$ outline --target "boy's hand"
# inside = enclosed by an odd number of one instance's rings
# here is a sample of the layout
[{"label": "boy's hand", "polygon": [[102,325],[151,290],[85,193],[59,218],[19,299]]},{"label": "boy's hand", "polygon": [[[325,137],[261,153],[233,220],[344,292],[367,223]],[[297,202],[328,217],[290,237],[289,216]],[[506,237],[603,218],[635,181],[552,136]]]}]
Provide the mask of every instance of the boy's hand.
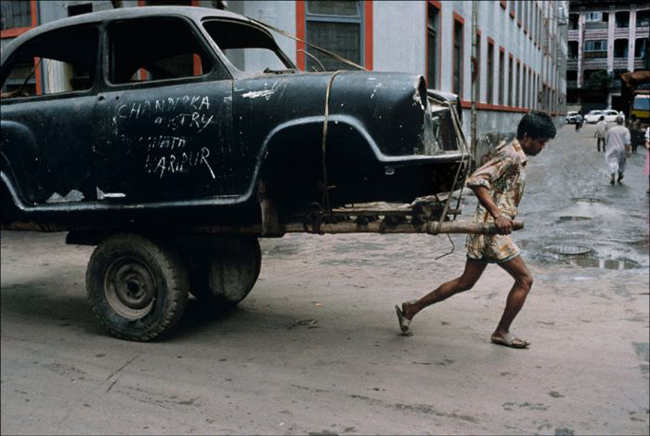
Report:
[{"label": "boy's hand", "polygon": [[512,220],[504,215],[499,215],[495,220],[495,225],[497,228],[497,233],[502,235],[506,235],[512,233],[512,224],[513,226]]}]

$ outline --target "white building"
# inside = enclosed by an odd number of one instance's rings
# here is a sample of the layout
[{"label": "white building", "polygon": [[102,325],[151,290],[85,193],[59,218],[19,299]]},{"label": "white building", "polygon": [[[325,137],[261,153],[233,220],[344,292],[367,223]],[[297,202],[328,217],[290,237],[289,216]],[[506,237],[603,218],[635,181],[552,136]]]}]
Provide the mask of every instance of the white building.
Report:
[{"label": "white building", "polygon": [[650,69],[650,59],[648,55],[648,41],[650,34],[650,4],[642,2],[636,3],[619,0],[605,0],[597,2],[580,0],[571,0],[568,33],[568,62],[567,69],[568,101],[585,112],[594,109],[611,108],[628,112],[628,103],[622,95],[620,75],[624,73]]},{"label": "white building", "polygon": [[[370,70],[407,72],[424,75],[430,87],[459,94],[462,100],[464,128],[469,139],[475,126],[479,157],[502,136],[514,133],[521,115],[532,109],[546,110],[559,119],[565,113],[566,90],[566,32],[568,1],[513,0],[509,1],[342,1],[338,0],[320,1],[299,0],[289,1],[194,0],[168,1],[137,0],[109,1],[77,1],[2,0],[3,26],[0,35],[2,43],[35,25],[72,15],[120,6],[133,7],[157,4],[182,4],[207,7],[223,7],[269,24],[294,35],[298,38],[334,51]],[[300,68],[310,70],[322,68],[319,62],[327,69],[351,68],[322,55],[302,42],[275,34],[280,46]],[[475,124],[471,112],[473,99],[475,103]],[[476,99],[471,98],[476,85]]]}]

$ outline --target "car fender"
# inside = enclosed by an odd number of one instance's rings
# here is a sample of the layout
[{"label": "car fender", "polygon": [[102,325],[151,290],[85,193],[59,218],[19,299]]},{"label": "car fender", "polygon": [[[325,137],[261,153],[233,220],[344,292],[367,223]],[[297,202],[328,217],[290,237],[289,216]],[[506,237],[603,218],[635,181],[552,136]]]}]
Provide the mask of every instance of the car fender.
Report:
[{"label": "car fender", "polygon": [[[405,161],[420,160],[427,160],[431,158],[430,156],[415,155],[411,156],[389,156],[382,153],[376,142],[360,121],[349,115],[332,115],[328,117],[328,137],[334,131],[342,129],[349,129],[350,134],[356,134],[363,140],[362,144],[370,150],[376,161],[382,164],[398,164]],[[258,169],[270,152],[277,147],[281,147],[283,142],[278,140],[282,135],[292,131],[307,127],[313,133],[318,133],[318,141],[322,140],[322,136],[324,116],[311,116],[288,121],[277,126],[268,134],[264,141],[259,153],[257,169]],[[318,143],[319,149],[321,144]]]},{"label": "car fender", "polygon": [[[320,161],[320,157],[323,152],[323,124],[326,118],[322,115],[304,117],[293,119],[280,124],[271,130],[265,138],[258,154],[254,174],[247,198],[249,198],[260,179],[273,184],[287,175],[281,168],[286,167],[292,158],[297,160],[294,163],[305,167],[302,172],[316,171],[319,176],[322,166],[308,168],[308,162]],[[369,167],[395,158],[383,155],[376,142],[361,123],[353,117],[348,115],[333,115],[328,117],[328,125],[326,147],[326,153],[330,158],[345,149],[347,162],[359,161],[361,155]],[[345,144],[339,140],[343,134],[345,138]]]},{"label": "car fender", "polygon": [[0,169],[4,192],[10,194],[15,206],[22,210],[26,209],[26,202],[22,191],[24,187],[16,177],[16,173],[25,174],[28,179],[29,172],[37,168],[38,161],[37,152],[37,141],[30,129],[21,123],[14,121],[2,120],[0,127],[0,157],[1,167]]}]

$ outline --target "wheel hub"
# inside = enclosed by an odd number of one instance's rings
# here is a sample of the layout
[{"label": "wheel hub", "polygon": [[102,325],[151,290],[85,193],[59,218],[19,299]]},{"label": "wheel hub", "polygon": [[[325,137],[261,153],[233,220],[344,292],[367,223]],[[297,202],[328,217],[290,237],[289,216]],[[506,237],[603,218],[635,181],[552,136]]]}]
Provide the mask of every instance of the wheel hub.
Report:
[{"label": "wheel hub", "polygon": [[116,260],[110,265],[106,272],[105,281],[105,289],[107,300],[111,306],[117,313],[126,318],[135,320],[140,318],[147,314],[152,308],[156,292],[156,283],[150,270],[139,260],[132,258],[124,257]]}]

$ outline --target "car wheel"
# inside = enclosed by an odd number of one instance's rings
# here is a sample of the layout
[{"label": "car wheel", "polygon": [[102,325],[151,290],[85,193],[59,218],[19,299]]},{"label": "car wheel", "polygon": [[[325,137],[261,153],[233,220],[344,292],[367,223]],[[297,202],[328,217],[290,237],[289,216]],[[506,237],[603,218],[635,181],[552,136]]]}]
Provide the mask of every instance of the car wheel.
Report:
[{"label": "car wheel", "polygon": [[136,341],[147,341],[167,332],[178,322],[184,310],[188,296],[189,280],[187,269],[181,257],[175,249],[143,236],[131,234],[118,234],[108,238],[97,246],[90,258],[86,274],[86,284],[92,312],[101,324],[110,334],[119,338]]},{"label": "car wheel", "polygon": [[261,268],[261,252],[259,243],[256,237],[227,236],[223,237],[210,238],[206,244],[192,249],[189,253],[191,291],[197,298],[216,308],[231,307],[236,305],[244,299],[251,291],[259,276]]}]

